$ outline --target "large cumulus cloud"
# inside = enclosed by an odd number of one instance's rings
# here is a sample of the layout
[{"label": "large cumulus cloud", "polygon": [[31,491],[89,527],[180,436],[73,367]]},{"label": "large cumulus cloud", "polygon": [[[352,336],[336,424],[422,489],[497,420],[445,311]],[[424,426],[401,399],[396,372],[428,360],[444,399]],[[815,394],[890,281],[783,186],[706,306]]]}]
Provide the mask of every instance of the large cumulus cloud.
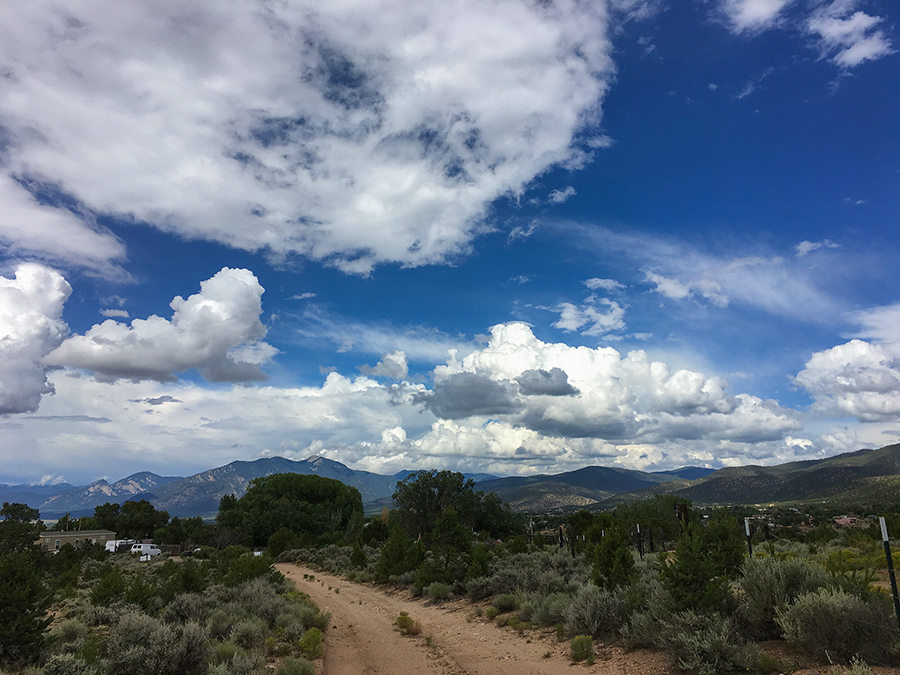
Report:
[{"label": "large cumulus cloud", "polygon": [[5,76],[0,98],[6,174],[23,177],[34,190],[61,191],[91,211],[145,221],[165,230],[280,256],[299,253],[360,273],[385,260],[414,265],[438,262],[467,249],[492,200],[519,192],[535,177],[554,165],[576,167],[587,159],[577,144],[599,122],[599,106],[613,74],[605,3],[568,0],[557,2],[454,0],[417,4],[397,0],[271,3],[249,0],[227,3],[69,3],[58,0],[37,0],[7,5],[0,19],[0,66]]},{"label": "large cumulus cloud", "polygon": [[173,313],[171,320],[154,315],[144,319],[134,319],[129,326],[111,319],[91,328],[85,335],[70,337],[45,358],[48,364],[92,370],[99,379],[110,380],[119,379],[173,381],[178,373],[195,367],[207,380],[239,382],[266,379],[259,367],[275,354],[274,348],[262,341],[267,328],[260,322],[262,287],[250,270],[225,268],[202,283],[200,292],[185,299],[179,296],[170,303]]},{"label": "large cumulus cloud", "polygon": [[805,388],[814,397],[816,409],[825,414],[854,417],[864,422],[900,420],[900,367],[898,363],[899,351],[893,346],[874,343],[858,339],[849,342],[813,354],[801,372],[794,378],[796,383]]},{"label": "large cumulus cloud", "polygon": [[54,391],[46,378],[47,369],[42,359],[63,341],[68,330],[62,318],[63,307],[72,290],[69,284],[58,272],[38,264],[20,264],[12,278],[0,276],[0,414],[27,412],[37,409],[42,395]]},{"label": "large cumulus cloud", "polygon": [[[17,419],[15,428],[4,428],[5,447],[0,447],[0,461],[29,446],[34,476],[55,456],[60,472],[73,472],[88,456],[121,468],[121,475],[147,468],[183,474],[240,459],[276,454],[299,459],[318,453],[356,467],[388,474],[403,469],[444,468],[505,474],[562,471],[592,464],[644,469],[672,468],[687,464],[726,465],[808,458],[851,448],[852,439],[797,439],[798,415],[772,401],[741,393],[731,394],[726,380],[685,369],[673,369],[639,351],[623,355],[611,348],[576,347],[538,340],[526,324],[514,323],[493,327],[489,343],[462,356],[452,353],[434,372],[434,386],[403,379],[387,382],[364,376],[350,378],[332,371],[321,385],[304,387],[238,386],[209,389],[184,379],[173,382],[121,379],[108,383],[60,369],[48,375],[57,395],[44,398],[37,415]],[[399,363],[401,353],[391,352],[381,361]]]},{"label": "large cumulus cloud", "polygon": [[572,347],[561,343],[546,343],[537,339],[526,324],[514,323],[494,326],[487,347],[435,369],[435,390],[419,398],[440,418],[450,419],[495,417],[549,436],[658,443],[674,439],[729,439],[749,443],[776,440],[801,427],[795,414],[773,402],[745,394],[729,395],[726,380],[683,369],[673,371],[664,363],[651,361],[642,350],[623,355],[611,348]]}]

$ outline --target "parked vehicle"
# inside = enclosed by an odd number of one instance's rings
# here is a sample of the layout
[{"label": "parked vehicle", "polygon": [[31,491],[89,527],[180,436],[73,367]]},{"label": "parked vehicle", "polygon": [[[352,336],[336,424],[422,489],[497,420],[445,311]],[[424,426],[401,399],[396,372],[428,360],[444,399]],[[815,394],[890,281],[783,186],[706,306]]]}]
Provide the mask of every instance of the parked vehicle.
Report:
[{"label": "parked vehicle", "polygon": [[134,539],[124,539],[122,540],[111,540],[106,542],[105,547],[106,551],[113,553],[129,552],[135,541]]},{"label": "parked vehicle", "polygon": [[138,554],[142,556],[148,556],[153,557],[161,554],[162,552],[156,544],[136,543],[131,546],[130,552],[133,554]]}]

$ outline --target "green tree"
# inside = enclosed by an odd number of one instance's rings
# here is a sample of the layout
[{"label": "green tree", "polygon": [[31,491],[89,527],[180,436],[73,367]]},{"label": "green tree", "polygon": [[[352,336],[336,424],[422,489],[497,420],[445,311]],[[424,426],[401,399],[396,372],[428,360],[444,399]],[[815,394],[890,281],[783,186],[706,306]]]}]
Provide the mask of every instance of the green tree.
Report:
[{"label": "green tree", "polygon": [[413,570],[421,563],[423,556],[423,548],[410,537],[402,526],[391,523],[387,540],[382,548],[376,567],[375,574],[376,580],[382,583],[389,581],[391,576],[400,575]]},{"label": "green tree", "polygon": [[472,531],[460,522],[458,515],[454,509],[448,508],[439,515],[436,521],[434,529],[423,538],[424,545],[433,555],[434,569],[429,572],[428,578],[422,577],[421,582],[441,581],[448,583],[463,576],[468,562],[468,556],[472,546],[473,538]]},{"label": "green tree", "polygon": [[474,490],[474,482],[457,472],[430,470],[421,470],[398,482],[392,498],[397,506],[395,513],[397,518],[410,535],[418,537],[433,530],[437,519],[444,510],[454,508],[460,521],[473,527],[477,500]]},{"label": "green tree", "polygon": [[361,528],[363,511],[360,491],[337,480],[314,475],[286,474],[275,474],[253,480],[245,495],[232,504],[222,499],[219,507],[226,506],[225,510],[220,512],[217,522],[248,532],[254,545],[263,547],[278,529],[283,527],[297,533],[299,546],[333,543],[355,538]]},{"label": "green tree", "polygon": [[381,516],[372,516],[365,525],[361,533],[360,538],[362,543],[370,545],[377,546],[383,543],[387,540],[389,533],[389,526]]},{"label": "green tree", "polygon": [[38,511],[24,504],[5,502],[0,512],[3,519],[0,523],[0,664],[19,665],[33,662],[40,656],[44,642],[46,629],[50,622],[46,612],[49,602],[49,593],[43,582],[42,573],[46,556],[35,544],[43,528]]},{"label": "green tree", "polygon": [[708,554],[716,565],[716,575],[725,577],[731,580],[736,579],[740,574],[744,558],[746,543],[738,521],[723,510],[717,510],[711,516],[707,525],[702,532],[702,540]]},{"label": "green tree", "polygon": [[119,526],[120,505],[116,503],[107,502],[95,507],[91,525],[91,529],[103,529],[117,532],[120,537],[124,539],[124,535],[118,530]]},{"label": "green tree", "polygon": [[154,506],[145,499],[137,501],[126,501],[121,506],[117,532],[120,537],[131,537],[140,539],[151,538],[155,530],[165,526],[169,520],[169,512],[156,510]]},{"label": "green tree", "polygon": [[677,610],[725,611],[731,599],[728,578],[709,550],[708,543],[702,533],[691,524],[685,527],[683,533],[676,546],[674,558],[663,565],[660,574],[663,585],[669,592]]},{"label": "green tree", "polygon": [[476,493],[476,501],[473,528],[474,532],[487,532],[491,537],[504,539],[510,536],[524,532],[524,522],[522,518],[513,513],[509,505],[504,503],[496,493],[490,492],[486,494],[480,491]]},{"label": "green tree", "polygon": [[292,530],[285,527],[281,527],[270,536],[267,542],[267,551],[273,559],[277,558],[282,552],[296,547],[298,539],[298,535]]},{"label": "green tree", "polygon": [[612,523],[609,527],[600,541],[595,545],[592,568],[592,578],[595,584],[603,588],[611,589],[616,587],[630,585],[635,577],[634,566],[634,559],[631,551],[632,542],[622,526],[617,523]]}]

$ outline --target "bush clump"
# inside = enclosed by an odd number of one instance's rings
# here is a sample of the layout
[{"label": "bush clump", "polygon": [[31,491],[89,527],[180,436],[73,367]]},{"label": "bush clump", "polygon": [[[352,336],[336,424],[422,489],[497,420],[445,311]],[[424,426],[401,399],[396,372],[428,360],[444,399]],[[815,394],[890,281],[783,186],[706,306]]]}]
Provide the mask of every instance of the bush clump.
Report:
[{"label": "bush clump", "polygon": [[299,641],[299,646],[302,653],[307,657],[311,659],[316,659],[321,657],[323,649],[322,641],[323,637],[321,631],[314,627],[307,630]]},{"label": "bush clump", "polygon": [[419,635],[421,632],[421,628],[420,624],[409,616],[408,613],[401,611],[394,624],[402,635]]},{"label": "bush clump", "polygon": [[591,636],[585,635],[580,635],[573,638],[570,643],[570,657],[573,662],[588,661],[593,661],[593,642]]},{"label": "bush clump", "polygon": [[443,582],[435,581],[430,584],[423,589],[428,598],[434,601],[442,601],[447,599],[451,592],[451,586]]},{"label": "bush clump", "polygon": [[287,656],[275,670],[275,675],[314,675],[315,669],[313,664],[309,661],[303,658],[298,658]]},{"label": "bush clump", "polygon": [[882,663],[896,660],[898,646],[889,605],[884,598],[873,596],[867,601],[837,588],[822,588],[817,591],[802,595],[792,604],[777,612],[776,620],[783,632],[785,639],[817,659],[831,659],[848,664],[854,656],[869,662]]},{"label": "bush clump", "polygon": [[675,656],[677,664],[684,672],[696,675],[729,675],[736,672],[745,672],[758,661],[757,652],[738,632],[734,623],[729,617],[713,614],[700,614],[689,610],[674,615],[665,632],[664,639],[668,651]]},{"label": "bush clump", "polygon": [[768,556],[748,558],[744,563],[738,585],[742,593],[741,611],[756,636],[763,639],[780,637],[781,631],[776,621],[776,615],[800,596],[831,585],[831,578],[825,569],[815,563],[800,559],[782,559]]},{"label": "bush clump", "polygon": [[631,610],[627,590],[623,588],[600,588],[594,585],[589,585],[582,588],[574,598],[566,611],[565,620],[569,634],[597,636],[607,633],[614,633],[627,623]]},{"label": "bush clump", "polygon": [[513,594],[502,594],[493,599],[492,606],[494,607],[501,613],[505,613],[513,611],[517,609],[519,605],[518,598]]}]

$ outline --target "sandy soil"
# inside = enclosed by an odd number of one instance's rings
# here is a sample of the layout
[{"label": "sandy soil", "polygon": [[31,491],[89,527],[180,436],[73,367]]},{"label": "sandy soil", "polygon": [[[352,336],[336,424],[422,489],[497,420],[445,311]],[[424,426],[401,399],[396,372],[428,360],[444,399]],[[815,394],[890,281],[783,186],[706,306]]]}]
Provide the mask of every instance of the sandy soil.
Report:
[{"label": "sandy soil", "polygon": [[[430,605],[420,598],[412,598],[408,592],[390,591],[370,585],[360,584],[298,565],[283,563],[275,567],[296,584],[298,590],[309,594],[322,610],[332,613],[331,625],[326,633],[323,675],[400,675],[411,674],[434,675],[616,675],[676,675],[678,671],[665,654],[643,650],[625,651],[620,647],[595,644],[596,661],[592,665],[571,663],[568,641],[559,642],[553,630],[531,630],[520,633],[508,627],[501,628],[474,614],[474,605],[464,600]],[[403,637],[394,626],[394,622],[402,610],[421,624],[421,635]],[[831,668],[807,668],[795,671],[795,675],[825,675]],[[898,673],[893,669],[874,668],[872,674],[885,675]],[[314,580],[304,579],[304,574],[314,576]]]}]

